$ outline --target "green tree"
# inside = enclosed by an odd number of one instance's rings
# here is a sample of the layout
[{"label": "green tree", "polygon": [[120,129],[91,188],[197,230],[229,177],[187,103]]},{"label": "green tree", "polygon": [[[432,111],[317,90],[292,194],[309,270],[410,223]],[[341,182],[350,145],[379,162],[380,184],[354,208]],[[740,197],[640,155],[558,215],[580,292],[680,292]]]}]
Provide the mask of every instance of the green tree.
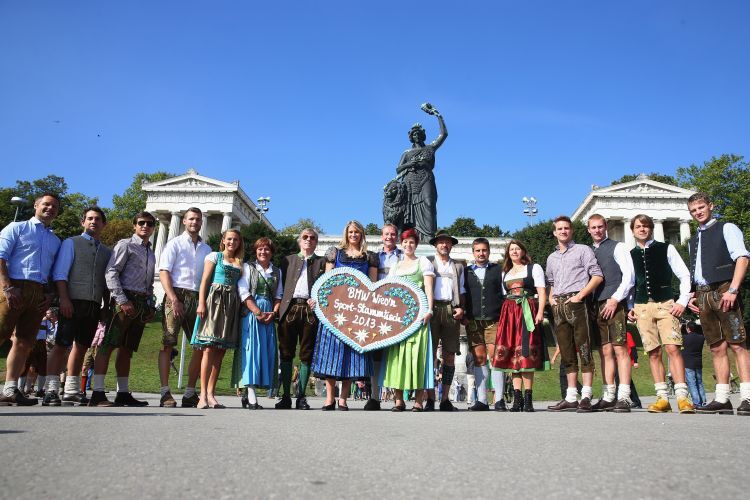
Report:
[{"label": "green tree", "polygon": [[10,199],[15,196],[20,197],[28,202],[24,205],[19,206],[18,215],[18,220],[25,220],[34,215],[33,203],[36,198],[44,193],[51,193],[57,195],[60,199],[60,212],[51,227],[54,232],[62,239],[81,233],[80,219],[84,208],[88,206],[97,204],[98,199],[94,197],[89,197],[81,193],[69,193],[67,184],[64,178],[56,175],[49,175],[43,178],[30,181],[18,180],[15,186],[0,188],[0,214],[0,226],[3,227],[14,220],[16,206],[9,204]]},{"label": "green tree", "polygon": [[370,235],[380,235],[382,231],[382,228],[375,223],[372,223],[372,222],[365,225],[365,234]]},{"label": "green tree", "polygon": [[52,228],[57,236],[62,239],[81,234],[83,230],[81,223],[83,212],[88,206],[94,206],[98,204],[97,198],[90,198],[80,193],[71,193],[64,196],[61,204],[64,208],[52,224]]},{"label": "green tree", "polygon": [[175,176],[176,174],[160,171],[152,173],[139,172],[135,175],[131,184],[122,195],[113,195],[112,202],[113,205],[108,214],[108,218],[115,219],[131,220],[134,215],[145,209],[146,203],[146,195],[142,190],[142,184],[161,181]]},{"label": "green tree", "polygon": [[315,229],[319,233],[323,234],[323,230],[312,218],[301,218],[295,223],[287,226],[281,229],[279,233],[286,235],[290,235],[296,237],[300,234],[303,229],[307,228],[311,228]]},{"label": "green tree", "polygon": [[132,220],[116,219],[108,219],[108,222],[103,231],[102,230],[101,240],[104,244],[112,248],[119,240],[131,237],[133,234],[133,227]]},{"label": "green tree", "polygon": [[[299,252],[299,247],[296,238],[297,235],[277,233],[263,223],[256,221],[240,229],[244,244],[245,250],[245,261],[251,261],[255,260],[255,255],[253,249],[253,245],[258,238],[265,237],[271,238],[276,248],[272,260],[275,266],[279,266],[283,257],[292,254]],[[216,251],[220,249],[221,236],[219,233],[211,236],[207,239],[207,243]]]},{"label": "green tree", "polygon": [[[556,249],[557,241],[553,234],[554,227],[552,219],[548,219],[525,227],[511,234],[511,238],[521,241],[527,249],[529,254],[534,262],[539,263],[542,267],[546,267],[546,261],[548,256]],[[574,242],[582,244],[591,245],[593,241],[587,231],[586,226],[582,221],[575,220],[572,225],[574,233]]]},{"label": "green tree", "polygon": [[457,217],[452,224],[441,229],[449,232],[452,236],[469,237],[485,237],[489,238],[494,237],[502,237],[507,236],[507,232],[501,230],[498,225],[493,225],[485,224],[480,228],[476,223],[475,219],[471,217]]},{"label": "green tree", "polygon": [[[671,175],[653,172],[649,174],[646,174],[651,180],[659,182],[676,186],[678,185],[678,181],[675,177]],[[637,179],[640,174],[629,174],[622,176],[619,180],[612,181],[611,185],[621,184],[633,181]]]}]

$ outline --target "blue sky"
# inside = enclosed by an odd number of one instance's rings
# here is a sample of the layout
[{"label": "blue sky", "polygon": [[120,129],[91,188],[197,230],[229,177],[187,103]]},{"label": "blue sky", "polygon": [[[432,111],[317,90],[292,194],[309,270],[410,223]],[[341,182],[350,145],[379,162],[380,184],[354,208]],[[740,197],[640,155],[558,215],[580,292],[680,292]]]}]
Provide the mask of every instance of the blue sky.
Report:
[{"label": "blue sky", "polygon": [[511,231],[525,225],[521,197],[537,196],[541,218],[574,211],[594,184],[605,185],[625,174],[656,171],[663,173],[725,153],[749,155],[750,4],[741,1],[585,2],[398,2],[394,1],[216,2],[28,2],[1,0],[0,5],[0,187],[52,174],[65,176],[71,190],[98,197],[105,207],[128,186],[135,172],[164,170],[182,174],[189,168],[222,180],[238,179],[250,197],[271,196],[269,218],[278,228],[311,216],[328,232],[337,233],[348,219],[380,223],[382,188],[394,175],[399,156],[409,145],[406,132],[417,120],[426,126],[429,141],[437,135],[437,121],[418,109],[427,100],[443,112],[450,135],[437,155],[438,223],[445,226],[461,215]]}]

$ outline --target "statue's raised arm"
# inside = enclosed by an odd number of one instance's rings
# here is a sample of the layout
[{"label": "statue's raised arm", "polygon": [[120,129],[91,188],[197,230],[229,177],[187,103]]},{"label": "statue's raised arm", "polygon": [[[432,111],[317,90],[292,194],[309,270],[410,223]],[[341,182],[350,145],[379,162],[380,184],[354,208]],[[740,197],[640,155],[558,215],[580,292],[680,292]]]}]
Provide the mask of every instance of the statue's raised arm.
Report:
[{"label": "statue's raised arm", "polygon": [[427,113],[436,117],[438,120],[440,131],[438,136],[431,144],[435,149],[439,148],[446,139],[448,135],[447,129],[443,118],[439,111],[435,107],[429,103],[424,103],[421,107],[422,110]]}]

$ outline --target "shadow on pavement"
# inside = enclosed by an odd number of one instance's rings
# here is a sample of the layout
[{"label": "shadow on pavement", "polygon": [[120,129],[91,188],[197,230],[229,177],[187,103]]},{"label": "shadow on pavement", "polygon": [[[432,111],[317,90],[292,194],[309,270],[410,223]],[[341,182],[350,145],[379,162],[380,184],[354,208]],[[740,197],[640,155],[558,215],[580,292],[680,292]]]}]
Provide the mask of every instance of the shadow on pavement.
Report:
[{"label": "shadow on pavement", "polygon": [[46,416],[64,416],[87,417],[131,417],[135,416],[146,417],[203,417],[204,415],[195,414],[197,415],[174,413],[151,413],[131,412],[127,413],[121,412],[76,412],[78,411],[64,412],[59,411],[55,412],[2,412],[2,415],[19,417]]}]

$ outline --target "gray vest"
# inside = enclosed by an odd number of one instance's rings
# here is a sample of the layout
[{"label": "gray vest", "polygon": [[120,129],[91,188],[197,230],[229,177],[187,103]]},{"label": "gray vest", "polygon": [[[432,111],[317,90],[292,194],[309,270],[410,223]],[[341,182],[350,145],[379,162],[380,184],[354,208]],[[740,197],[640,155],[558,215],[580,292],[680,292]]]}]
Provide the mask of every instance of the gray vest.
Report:
[{"label": "gray vest", "polygon": [[106,268],[112,252],[108,247],[102,244],[97,247],[93,240],[89,240],[81,236],[71,237],[74,245],[74,258],[69,272],[68,287],[70,299],[90,301],[100,303],[102,299],[103,293],[106,288],[105,275]]},{"label": "gray vest", "polygon": [[464,264],[451,259],[452,267],[455,275],[447,275],[443,276],[438,270],[435,260],[435,256],[427,256],[428,260],[433,263],[435,276],[438,277],[452,278],[452,294],[451,305],[457,308],[460,304],[459,282],[460,276],[464,275]]},{"label": "gray vest", "polygon": [[601,269],[604,277],[603,283],[598,286],[593,295],[596,301],[610,299],[620,285],[622,281],[622,272],[614,257],[615,246],[619,243],[610,239],[606,239],[598,247],[594,249],[594,254]]}]

